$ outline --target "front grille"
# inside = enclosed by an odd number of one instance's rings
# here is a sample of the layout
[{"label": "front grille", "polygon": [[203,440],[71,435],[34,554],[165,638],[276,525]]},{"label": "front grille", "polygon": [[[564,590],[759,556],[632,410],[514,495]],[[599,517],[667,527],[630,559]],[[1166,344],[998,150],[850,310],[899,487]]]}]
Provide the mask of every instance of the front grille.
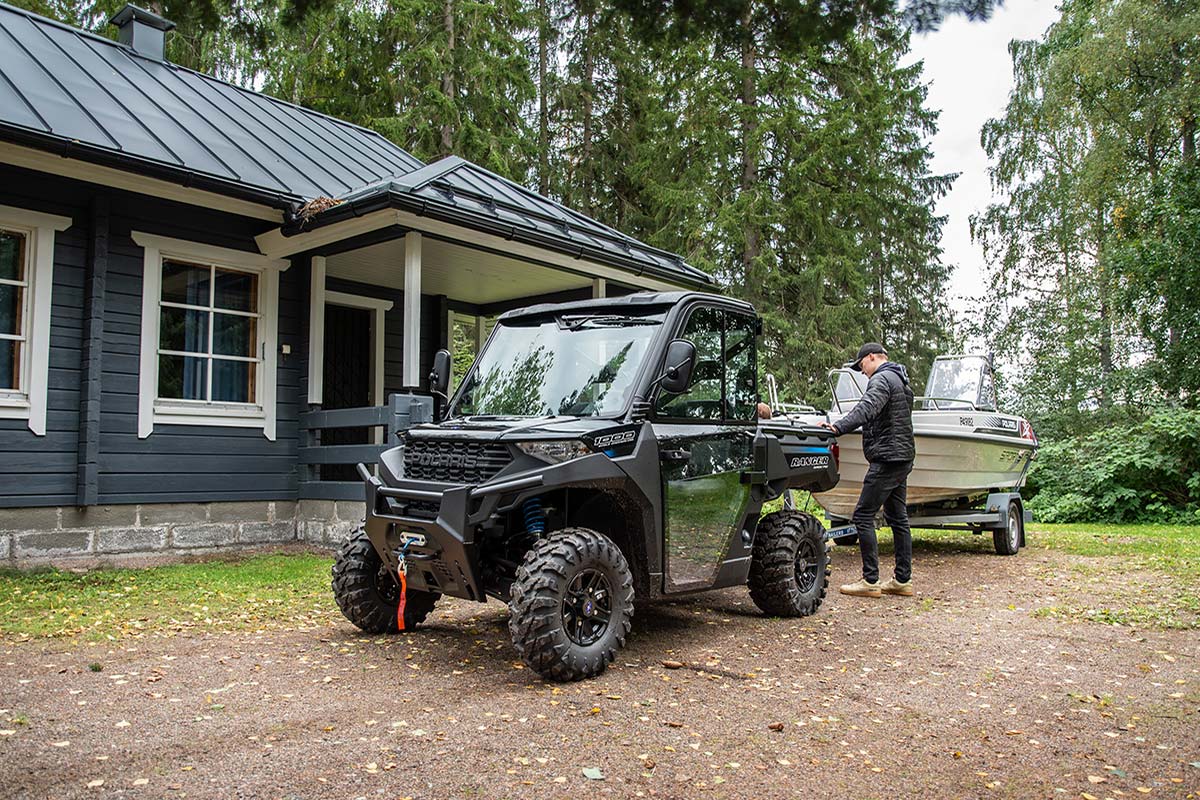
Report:
[{"label": "front grille", "polygon": [[407,442],[404,452],[405,477],[409,479],[469,485],[482,483],[495,475],[513,460],[507,446],[499,443],[484,443],[468,441],[433,440],[411,439]]}]

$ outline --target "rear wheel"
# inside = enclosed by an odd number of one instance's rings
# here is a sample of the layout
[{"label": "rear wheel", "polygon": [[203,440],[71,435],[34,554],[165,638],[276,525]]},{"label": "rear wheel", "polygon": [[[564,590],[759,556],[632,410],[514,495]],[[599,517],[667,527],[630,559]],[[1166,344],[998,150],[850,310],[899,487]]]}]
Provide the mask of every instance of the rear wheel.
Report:
[{"label": "rear wheel", "polygon": [[834,537],[833,541],[836,545],[843,546],[853,546],[858,544],[858,534],[849,534],[842,536]]},{"label": "rear wheel", "polygon": [[547,680],[576,681],[601,674],[623,646],[631,627],[634,598],[631,570],[619,549],[608,537],[586,528],[569,528],[554,533],[539,541],[527,554],[511,588],[509,629],[513,642],[526,664]]},{"label": "rear wheel", "polygon": [[[332,568],[332,587],[335,599],[343,615],[357,627],[368,633],[396,633],[399,629],[397,614],[400,592],[398,580],[386,567],[368,538],[365,530],[359,526],[343,543],[339,549]],[[433,609],[441,594],[411,589],[406,594],[404,618],[406,629],[419,625]]]},{"label": "rear wheel", "polygon": [[1002,555],[1013,555],[1018,552],[1024,537],[1023,529],[1024,525],[1022,509],[1019,503],[1013,502],[1008,505],[1005,527],[993,529],[993,540],[996,553]]},{"label": "rear wheel", "polygon": [[816,612],[826,594],[829,576],[829,546],[824,536],[824,528],[815,516],[798,511],[779,511],[767,515],[759,521],[754,541],[748,584],[751,597],[756,606],[766,614],[789,617],[806,616]]}]

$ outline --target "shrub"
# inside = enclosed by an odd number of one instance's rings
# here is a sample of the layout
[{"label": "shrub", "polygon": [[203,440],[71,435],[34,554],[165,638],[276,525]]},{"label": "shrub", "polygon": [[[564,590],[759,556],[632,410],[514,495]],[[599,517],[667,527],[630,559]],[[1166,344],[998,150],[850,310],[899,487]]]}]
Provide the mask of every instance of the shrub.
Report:
[{"label": "shrub", "polygon": [[1108,522],[1158,521],[1163,522],[1200,522],[1200,410],[1168,409],[1156,412],[1144,420],[1115,425],[1091,433],[1047,443],[1041,447],[1029,477],[1029,507],[1040,521],[1053,522],[1103,521]]}]

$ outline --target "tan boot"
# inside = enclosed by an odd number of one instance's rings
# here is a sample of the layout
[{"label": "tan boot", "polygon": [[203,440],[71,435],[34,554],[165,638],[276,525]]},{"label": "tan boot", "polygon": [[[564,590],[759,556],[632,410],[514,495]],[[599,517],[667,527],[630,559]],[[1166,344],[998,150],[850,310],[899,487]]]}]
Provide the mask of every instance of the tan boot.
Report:
[{"label": "tan boot", "polygon": [[906,582],[899,582],[894,577],[889,579],[880,586],[880,591],[884,594],[895,595],[909,597],[913,596],[914,592],[912,585],[911,579]]},{"label": "tan boot", "polygon": [[881,598],[881,591],[879,582],[873,583],[867,582],[865,579],[861,579],[857,582],[840,586],[839,591],[843,594],[854,596],[870,597]]}]

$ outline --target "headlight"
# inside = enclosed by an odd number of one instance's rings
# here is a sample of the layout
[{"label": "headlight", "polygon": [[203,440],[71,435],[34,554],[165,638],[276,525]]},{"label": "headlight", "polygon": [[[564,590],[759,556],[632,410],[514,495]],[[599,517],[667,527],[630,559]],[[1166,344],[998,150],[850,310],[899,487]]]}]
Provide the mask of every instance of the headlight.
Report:
[{"label": "headlight", "polygon": [[553,464],[560,463],[591,454],[591,452],[583,442],[575,440],[546,441],[517,443],[517,447],[526,454]]}]

